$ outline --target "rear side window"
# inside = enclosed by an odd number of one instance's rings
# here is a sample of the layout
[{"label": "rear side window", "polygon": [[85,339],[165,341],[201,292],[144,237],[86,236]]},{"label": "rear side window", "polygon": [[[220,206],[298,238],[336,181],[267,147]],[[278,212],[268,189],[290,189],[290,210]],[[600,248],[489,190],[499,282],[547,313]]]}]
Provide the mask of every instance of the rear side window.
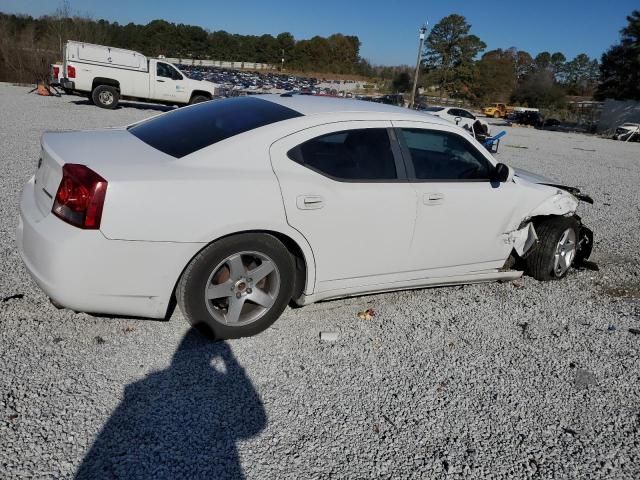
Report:
[{"label": "rear side window", "polygon": [[374,128],[370,129],[361,129],[347,130],[324,135],[308,141],[294,148],[288,152],[288,157],[298,163],[329,177],[338,180],[356,181],[379,180],[395,180],[397,176],[394,157],[387,130],[383,128]]},{"label": "rear side window", "polygon": [[129,132],[147,144],[173,157],[180,158],[238,134],[277,122],[301,116],[299,112],[266,100],[253,97],[239,97],[237,98],[205,102],[186,108],[181,108],[130,127]]},{"label": "rear side window", "polygon": [[443,180],[453,181],[478,180],[489,180],[493,167],[490,163],[477,149],[461,136],[456,134],[442,131],[421,129],[402,129],[401,134],[404,145],[409,152],[414,169],[416,179],[436,181]]}]

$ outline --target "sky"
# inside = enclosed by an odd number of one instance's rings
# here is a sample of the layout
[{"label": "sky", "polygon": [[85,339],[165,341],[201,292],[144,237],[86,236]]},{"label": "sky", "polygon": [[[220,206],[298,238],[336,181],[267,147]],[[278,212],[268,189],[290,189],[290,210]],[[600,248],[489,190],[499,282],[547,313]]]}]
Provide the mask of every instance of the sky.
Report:
[{"label": "sky", "polygon": [[[487,50],[513,47],[527,51],[534,56],[541,51],[561,51],[569,60],[581,52],[599,60],[602,53],[619,40],[619,32],[626,24],[626,16],[640,7],[639,0],[405,0],[397,3],[387,0],[324,0],[311,2],[302,0],[244,0],[237,2],[209,0],[69,0],[74,13],[126,24],[130,22],[145,24],[154,19],[163,19],[171,22],[197,25],[210,30],[225,30],[231,33],[259,35],[269,33],[274,35],[286,31],[301,39],[340,33],[358,36],[361,42],[361,56],[376,64],[386,65],[415,64],[418,44],[418,28],[425,22],[432,26],[445,16],[454,13],[463,15],[472,26],[471,31],[487,44]],[[60,0],[0,0],[0,11],[6,13],[21,13],[37,16],[54,12],[60,5]]]}]

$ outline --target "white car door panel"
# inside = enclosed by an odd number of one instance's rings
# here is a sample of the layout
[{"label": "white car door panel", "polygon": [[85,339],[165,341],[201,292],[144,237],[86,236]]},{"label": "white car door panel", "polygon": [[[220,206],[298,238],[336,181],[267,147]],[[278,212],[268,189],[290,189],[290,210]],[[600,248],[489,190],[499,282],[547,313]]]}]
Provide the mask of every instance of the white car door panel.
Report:
[{"label": "white car door panel", "polygon": [[[488,155],[454,130],[443,126],[426,126],[422,122],[394,121],[394,127],[399,128],[398,137],[404,139],[403,154],[412,158],[408,159],[410,174],[419,199],[414,236],[411,245],[411,259],[417,269],[428,271],[436,269],[450,275],[462,274],[502,267],[512,247],[505,239],[505,234],[519,206],[519,198],[521,191],[516,183],[502,183],[474,178],[453,178],[457,176],[468,177],[488,177],[494,164]],[[469,158],[458,152],[464,144],[486,162],[486,175],[476,174],[471,170],[466,170],[466,161],[475,161],[471,153]],[[460,161],[461,168],[453,168],[447,161]],[[400,132],[413,132],[413,138]],[[427,132],[428,140],[421,136],[421,132]]]},{"label": "white car door panel", "polygon": [[[316,292],[403,280],[410,269],[408,258],[417,205],[415,190],[406,180],[389,179],[389,171],[374,172],[371,177],[386,177],[359,181],[361,166],[375,156],[372,152],[384,151],[385,168],[401,169],[400,175],[404,176],[403,165],[398,155],[390,154],[393,167],[389,167],[389,153],[386,148],[398,149],[393,143],[374,145],[370,140],[361,144],[351,140],[359,134],[346,132],[375,132],[382,143],[392,123],[383,121],[359,121],[334,123],[311,128],[286,137],[274,143],[270,150],[272,164],[280,185],[288,223],[304,235],[312,248],[316,263]],[[329,172],[341,172],[343,179],[327,176]],[[359,160],[352,164],[350,154],[357,152]],[[300,163],[297,155],[304,155],[304,165]]]}]

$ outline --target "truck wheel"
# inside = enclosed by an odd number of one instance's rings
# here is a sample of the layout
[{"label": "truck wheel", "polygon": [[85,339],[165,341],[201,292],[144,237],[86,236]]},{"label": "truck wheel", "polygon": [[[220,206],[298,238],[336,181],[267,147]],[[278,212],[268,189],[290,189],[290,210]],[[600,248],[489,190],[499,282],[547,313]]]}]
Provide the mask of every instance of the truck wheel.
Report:
[{"label": "truck wheel", "polygon": [[92,95],[92,99],[95,104],[96,105],[102,108],[109,109],[114,109],[118,105],[119,97],[119,93],[116,88],[108,85],[99,85],[93,90]]},{"label": "truck wheel", "polygon": [[203,102],[208,101],[211,99],[203,95],[195,95],[190,99],[189,104],[190,105]]}]

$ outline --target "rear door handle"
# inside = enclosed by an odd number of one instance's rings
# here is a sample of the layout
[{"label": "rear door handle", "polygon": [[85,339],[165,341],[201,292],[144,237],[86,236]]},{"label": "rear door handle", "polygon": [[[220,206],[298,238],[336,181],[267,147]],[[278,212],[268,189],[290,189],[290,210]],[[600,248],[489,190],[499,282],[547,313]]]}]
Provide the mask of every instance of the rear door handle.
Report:
[{"label": "rear door handle", "polygon": [[324,205],[324,201],[321,196],[313,195],[302,195],[297,197],[296,202],[298,209],[304,210],[321,209]]},{"label": "rear door handle", "polygon": [[160,82],[164,83],[166,81],[159,79],[155,80],[158,82]]},{"label": "rear door handle", "polygon": [[426,205],[441,205],[444,199],[444,195],[440,193],[425,193],[423,197],[423,203]]}]

